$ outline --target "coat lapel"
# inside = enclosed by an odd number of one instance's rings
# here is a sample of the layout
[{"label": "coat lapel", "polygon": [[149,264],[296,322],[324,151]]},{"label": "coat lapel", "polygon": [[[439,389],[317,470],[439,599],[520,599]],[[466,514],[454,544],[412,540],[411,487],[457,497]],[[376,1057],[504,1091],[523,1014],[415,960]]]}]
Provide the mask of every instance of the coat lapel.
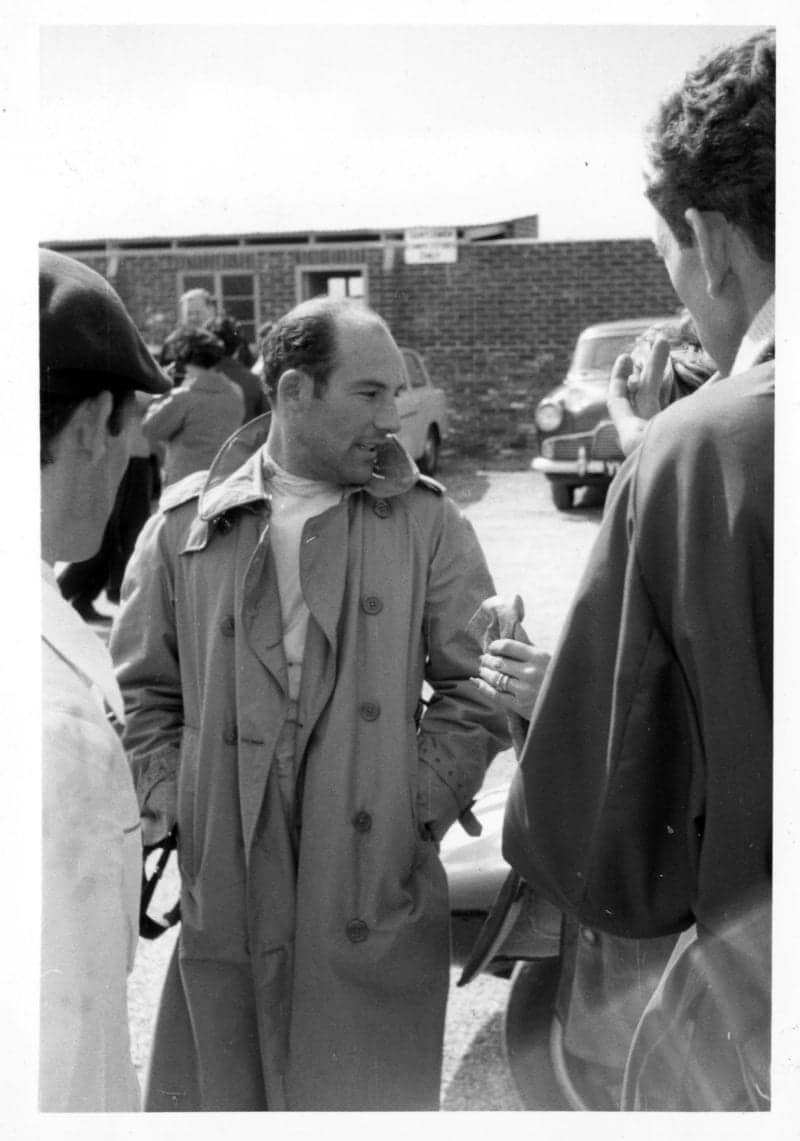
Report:
[{"label": "coat lapel", "polygon": [[300,703],[301,728],[298,740],[298,755],[302,756],[313,729],[329,701],[336,681],[336,666],[338,646],[338,624],[342,609],[347,577],[348,547],[353,538],[349,534],[350,505],[347,501],[321,515],[309,520],[303,530],[300,553],[300,575],[303,592],[310,611],[310,615],[304,655]]},{"label": "coat lapel", "polygon": [[267,525],[264,529],[246,568],[237,605],[241,627],[245,632],[249,647],[253,653],[272,676],[284,694],[288,694],[288,676],[282,640],[283,636],[280,601],[277,586],[277,578],[270,549]]}]

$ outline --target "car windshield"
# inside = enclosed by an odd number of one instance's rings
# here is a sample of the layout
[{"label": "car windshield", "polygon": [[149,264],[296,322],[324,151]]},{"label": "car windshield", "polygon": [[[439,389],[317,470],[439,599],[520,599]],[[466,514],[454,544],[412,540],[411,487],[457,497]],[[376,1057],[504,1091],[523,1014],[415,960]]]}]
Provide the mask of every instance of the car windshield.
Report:
[{"label": "car windshield", "polygon": [[570,371],[601,370],[609,373],[618,355],[624,352],[630,351],[636,339],[636,333],[625,333],[605,336],[580,338],[577,343]]}]

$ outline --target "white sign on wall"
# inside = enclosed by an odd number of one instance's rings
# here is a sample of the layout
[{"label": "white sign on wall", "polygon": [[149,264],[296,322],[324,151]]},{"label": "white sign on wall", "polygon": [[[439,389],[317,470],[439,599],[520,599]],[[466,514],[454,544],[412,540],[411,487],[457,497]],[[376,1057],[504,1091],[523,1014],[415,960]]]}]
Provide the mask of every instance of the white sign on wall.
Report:
[{"label": "white sign on wall", "polygon": [[413,227],[404,232],[404,260],[407,265],[457,263],[457,230],[453,227]]}]

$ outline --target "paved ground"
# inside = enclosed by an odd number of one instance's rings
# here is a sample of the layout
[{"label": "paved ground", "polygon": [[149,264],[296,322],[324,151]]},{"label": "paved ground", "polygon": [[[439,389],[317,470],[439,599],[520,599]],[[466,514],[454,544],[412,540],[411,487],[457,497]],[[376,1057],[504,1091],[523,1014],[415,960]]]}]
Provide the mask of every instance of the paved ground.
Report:
[{"label": "paved ground", "polygon": [[[440,479],[469,516],[484,547],[499,593],[522,595],[526,609],[526,627],[532,639],[542,648],[551,651],[601,517],[599,508],[578,508],[565,515],[554,510],[546,481],[519,461],[484,469],[468,460],[444,464]],[[508,983],[484,975],[462,990],[454,987],[459,971],[454,968],[446,1028],[442,1102],[444,1110],[513,1110],[521,1108],[504,1060],[502,1042],[502,1018]],[[141,940],[137,964],[129,986],[134,1060],[143,1076],[147,1058],[159,988],[174,941],[174,932],[151,944]],[[502,754],[487,773],[487,783],[494,785],[507,777],[514,765],[513,755]],[[175,900],[175,878],[165,881],[164,908]]]}]

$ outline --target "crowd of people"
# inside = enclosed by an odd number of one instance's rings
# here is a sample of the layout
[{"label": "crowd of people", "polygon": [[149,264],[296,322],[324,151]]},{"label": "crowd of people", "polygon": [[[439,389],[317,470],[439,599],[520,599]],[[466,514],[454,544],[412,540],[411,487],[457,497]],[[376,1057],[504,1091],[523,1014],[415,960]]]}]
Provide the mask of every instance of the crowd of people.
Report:
[{"label": "crowd of people", "polygon": [[[125,988],[136,947],[142,850],[178,836],[181,927],[161,995],[143,1103],[148,1111],[438,1109],[449,970],[449,902],[438,843],[452,825],[473,829],[472,803],[493,756],[513,742],[520,759],[506,808],[502,851],[514,870],[564,917],[564,1017],[573,1036],[587,1032],[585,947],[569,933],[590,923],[619,974],[640,969],[642,948],[659,946],[660,976],[626,1031],[621,1109],[745,1110],[770,1108],[775,131],[775,35],[766,31],[704,59],[663,102],[648,131],[646,186],[659,253],[691,323],[657,332],[615,363],[608,404],[627,458],[612,485],[601,526],[552,659],[534,649],[518,608],[500,602],[475,531],[438,483],[421,474],[395,437],[404,364],[387,322],[363,304],[318,297],[275,320],[261,343],[261,386],[236,358],[235,327],[201,290],[182,297],[181,323],[155,363],[114,290],[94,271],[53,252],[40,253],[44,713],[43,900],[40,1102],[42,1110],[136,1110],[143,1104],[131,1062]],[[119,602],[107,652],[82,622],[101,588]],[[164,488],[154,511],[152,449],[158,446]],[[123,537],[129,481],[140,507]],[[56,584],[55,562],[71,564]]]}]

